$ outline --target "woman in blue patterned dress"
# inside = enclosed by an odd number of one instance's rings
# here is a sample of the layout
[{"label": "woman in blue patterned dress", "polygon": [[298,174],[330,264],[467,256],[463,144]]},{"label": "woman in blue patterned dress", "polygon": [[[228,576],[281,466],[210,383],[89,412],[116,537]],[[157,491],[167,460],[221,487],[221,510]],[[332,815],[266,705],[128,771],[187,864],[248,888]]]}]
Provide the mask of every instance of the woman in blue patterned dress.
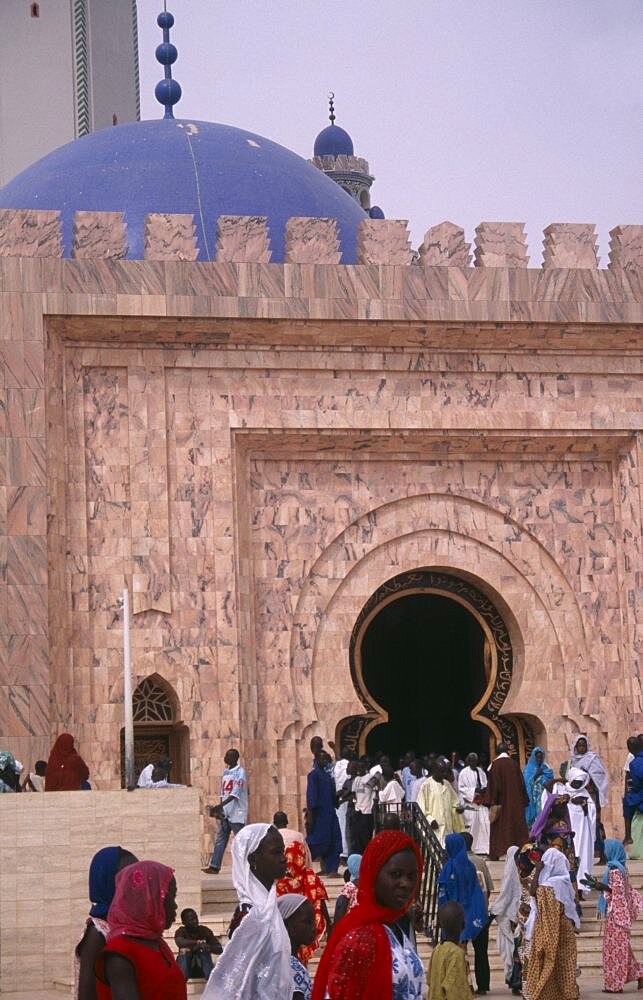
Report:
[{"label": "woman in blue patterned dress", "polygon": [[278,897],[277,906],[286,927],[291,945],[291,951],[290,962],[292,974],[292,997],[286,1000],[311,1000],[312,990],[312,981],[306,968],[297,956],[299,950],[302,946],[311,945],[317,934],[313,904],[303,895],[291,893]]},{"label": "woman in blue patterned dress", "polygon": [[425,983],[424,967],[399,922],[415,900],[422,872],[422,861],[416,844],[405,833],[388,829],[376,835],[365,850],[361,863],[357,904],[334,928],[321,960],[315,979],[312,1000],[422,1000]]}]

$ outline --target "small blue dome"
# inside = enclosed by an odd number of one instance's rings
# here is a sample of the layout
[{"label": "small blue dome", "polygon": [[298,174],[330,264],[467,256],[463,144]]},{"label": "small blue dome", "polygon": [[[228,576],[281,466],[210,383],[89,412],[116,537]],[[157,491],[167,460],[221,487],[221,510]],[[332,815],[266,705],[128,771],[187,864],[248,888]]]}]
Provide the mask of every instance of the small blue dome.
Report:
[{"label": "small blue dome", "polygon": [[[143,258],[145,215],[152,213],[185,213],[194,215],[200,260],[214,259],[216,221],[220,215],[244,215],[267,216],[274,262],[283,262],[285,221],[294,216],[337,219],[343,263],[355,263],[358,225],[367,216],[362,207],[325,174],[294,153],[262,136],[230,126],[198,121],[160,119],[109,127],[66,144],[36,162],[0,189],[0,208],[60,210],[66,257],[71,251],[74,211],[124,211],[127,226],[128,258]],[[352,152],[351,137],[334,125],[323,131],[345,136]]]},{"label": "small blue dome", "polygon": [[342,128],[332,123],[320,132],[317,137],[314,144],[314,156],[323,156],[327,155],[334,156],[344,155],[353,156],[354,152],[353,142],[349,134]]}]

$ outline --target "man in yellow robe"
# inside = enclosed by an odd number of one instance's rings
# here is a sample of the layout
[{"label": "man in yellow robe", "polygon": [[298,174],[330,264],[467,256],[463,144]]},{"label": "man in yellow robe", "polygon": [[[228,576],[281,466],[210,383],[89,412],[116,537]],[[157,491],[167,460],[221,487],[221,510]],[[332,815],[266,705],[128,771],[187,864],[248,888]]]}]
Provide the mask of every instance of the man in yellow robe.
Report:
[{"label": "man in yellow robe", "polygon": [[450,762],[445,758],[439,758],[435,761],[430,775],[421,786],[417,798],[417,804],[426,817],[443,847],[446,835],[454,832],[461,833],[465,828],[458,797],[448,779],[451,773]]}]

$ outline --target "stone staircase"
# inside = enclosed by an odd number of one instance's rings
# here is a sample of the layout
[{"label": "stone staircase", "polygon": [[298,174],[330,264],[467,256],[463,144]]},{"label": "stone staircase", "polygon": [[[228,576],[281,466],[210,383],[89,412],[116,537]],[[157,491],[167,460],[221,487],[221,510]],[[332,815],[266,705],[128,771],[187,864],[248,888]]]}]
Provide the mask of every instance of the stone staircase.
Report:
[{"label": "stone staircase", "polygon": [[[211,928],[225,946],[228,923],[236,905],[236,895],[232,885],[230,869],[224,867],[218,876],[202,876],[200,921]],[[582,971],[581,982],[602,975],[602,947],[601,924],[596,918],[596,893],[592,893],[591,897],[584,904],[580,935],[577,940],[578,954],[578,964]],[[496,928],[493,922],[490,929],[489,956],[491,971],[492,987],[498,988],[504,985],[502,966],[496,947]],[[628,868],[633,886],[643,892],[643,861],[629,862]],[[325,881],[329,896],[328,907],[332,917],[336,899],[343,885],[342,879],[329,879]],[[643,959],[643,919],[634,926],[632,933],[632,942],[635,955]],[[494,898],[501,885],[504,862],[488,862],[495,887]],[[419,935],[417,944],[420,957],[427,968],[431,953],[431,945],[425,937]],[[200,996],[204,986],[204,982],[190,981],[188,985],[188,996]],[[168,941],[174,948],[173,937],[177,925],[167,933]],[[315,958],[310,965],[310,971],[313,976],[317,963]],[[602,868],[595,867],[595,874],[602,875]],[[470,959],[473,964],[472,950],[470,947]]]}]

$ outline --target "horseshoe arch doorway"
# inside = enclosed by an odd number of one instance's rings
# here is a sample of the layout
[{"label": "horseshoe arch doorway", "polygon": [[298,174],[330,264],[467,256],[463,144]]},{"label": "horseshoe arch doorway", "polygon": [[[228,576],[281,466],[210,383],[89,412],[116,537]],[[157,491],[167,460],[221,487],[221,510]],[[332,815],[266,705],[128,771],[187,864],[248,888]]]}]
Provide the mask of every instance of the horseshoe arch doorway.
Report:
[{"label": "horseshoe arch doorway", "polygon": [[381,586],[364,605],[353,627],[349,652],[352,679],[365,713],[341,720],[336,735],[337,746],[345,745],[361,754],[384,750],[396,765],[399,757],[411,748],[418,753],[459,751],[461,757],[472,750],[490,757],[501,740],[510,744],[522,764],[535,743],[527,719],[500,714],[511,685],[513,669],[513,651],[509,632],[500,612],[485,594],[467,580],[442,571],[418,570],[397,575]]}]

